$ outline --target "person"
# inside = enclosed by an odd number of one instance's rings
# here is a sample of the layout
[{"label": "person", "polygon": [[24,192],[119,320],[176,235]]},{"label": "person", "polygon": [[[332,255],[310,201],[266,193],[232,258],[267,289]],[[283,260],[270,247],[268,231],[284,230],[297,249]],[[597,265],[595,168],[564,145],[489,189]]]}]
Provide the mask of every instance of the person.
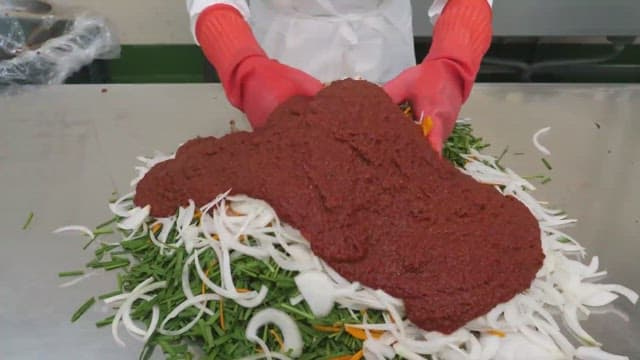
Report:
[{"label": "person", "polygon": [[429,118],[430,128],[425,131],[432,147],[440,153],[454,126],[461,107],[469,95],[482,60],[492,40],[492,0],[435,0],[428,13],[434,25],[432,44],[428,54],[420,64],[416,64],[412,28],[412,10],[410,0],[229,0],[187,0],[192,32],[207,58],[216,69],[228,99],[232,105],[243,111],[254,128],[262,126],[271,112],[280,104],[295,95],[314,96],[326,83],[346,77],[358,77],[380,84],[395,103],[410,102],[418,121]]}]

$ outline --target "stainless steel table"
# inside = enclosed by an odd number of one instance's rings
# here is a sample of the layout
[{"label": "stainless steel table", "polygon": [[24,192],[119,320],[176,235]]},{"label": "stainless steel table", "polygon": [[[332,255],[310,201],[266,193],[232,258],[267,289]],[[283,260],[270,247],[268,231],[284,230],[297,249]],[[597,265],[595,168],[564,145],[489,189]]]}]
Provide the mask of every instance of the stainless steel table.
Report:
[{"label": "stainless steel table", "polygon": [[[2,231],[0,257],[0,359],[112,359],[135,358],[140,348],[133,340],[126,349],[120,349],[112,340],[108,329],[96,329],[93,322],[107,315],[101,306],[96,306],[74,325],[69,320],[71,313],[89,297],[112,289],[115,283],[112,276],[99,276],[68,289],[58,289],[57,272],[82,268],[91,256],[80,249],[85,239],[75,236],[55,236],[50,232],[61,225],[80,224],[95,225],[110,216],[105,203],[113,191],[128,193],[136,156],[158,150],[170,153],[181,142],[198,135],[221,135],[229,130],[229,120],[235,120],[239,129],[249,128],[242,116],[228,105],[219,87],[214,85],[126,85],[114,86],[69,85],[29,90],[19,95],[0,98],[0,227]],[[619,282],[639,291],[640,285],[638,258],[640,254],[640,192],[635,188],[640,179],[640,86],[615,86],[477,85],[462,114],[472,118],[477,133],[493,145],[488,152],[498,156],[508,144],[509,150],[502,162],[523,175],[549,174],[553,181],[540,187],[535,196],[551,202],[581,221],[571,232],[593,254],[597,254],[610,273],[608,281]],[[586,327],[612,351],[640,359],[640,310],[620,301],[618,308],[629,314],[630,322],[611,321],[616,315],[594,315]],[[552,131],[541,139],[553,153],[548,158],[554,169],[547,171],[531,141],[532,133],[545,126],[552,126]],[[36,215],[26,231],[22,227],[30,211]]]}]

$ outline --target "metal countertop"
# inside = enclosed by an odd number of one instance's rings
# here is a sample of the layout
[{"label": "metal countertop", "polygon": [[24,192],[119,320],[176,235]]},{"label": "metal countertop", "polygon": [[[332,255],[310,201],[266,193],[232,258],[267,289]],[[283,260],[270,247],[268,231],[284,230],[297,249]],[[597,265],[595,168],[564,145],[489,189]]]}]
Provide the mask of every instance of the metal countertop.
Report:
[{"label": "metal countertop", "polygon": [[[128,193],[137,155],[149,154],[155,149],[171,153],[181,142],[198,135],[222,135],[230,129],[229,121],[234,120],[240,129],[248,129],[248,123],[226,101],[218,85],[67,85],[33,89],[11,97],[0,97],[0,228],[2,232],[0,258],[0,359],[110,359],[137,358],[140,345],[129,339],[127,349],[121,349],[112,340],[109,329],[96,329],[93,322],[107,315],[101,306],[95,306],[75,324],[69,323],[70,316],[88,297],[112,290],[115,285],[114,276],[98,276],[69,289],[58,289],[57,272],[81,268],[92,257],[81,249],[86,239],[70,235],[51,235],[52,229],[69,224],[95,225],[110,217],[106,203],[112,192]],[[476,132],[493,145],[486,152],[498,156],[507,145],[509,150],[502,163],[522,175],[549,174],[553,180],[534,193],[535,198],[549,201],[580,221],[570,232],[593,254],[598,255],[610,275],[605,281],[621,283],[639,292],[640,218],[640,192],[636,187],[640,179],[640,86],[478,84],[461,114],[472,118]],[[616,315],[593,315],[586,328],[605,344],[607,350],[640,359],[640,311],[625,302],[618,302],[618,309],[629,314],[630,322],[618,321]],[[540,139],[553,152],[548,158],[554,169],[548,172],[531,141],[532,134],[546,125],[553,129]],[[21,227],[32,210],[35,215],[31,225],[26,231]]]}]

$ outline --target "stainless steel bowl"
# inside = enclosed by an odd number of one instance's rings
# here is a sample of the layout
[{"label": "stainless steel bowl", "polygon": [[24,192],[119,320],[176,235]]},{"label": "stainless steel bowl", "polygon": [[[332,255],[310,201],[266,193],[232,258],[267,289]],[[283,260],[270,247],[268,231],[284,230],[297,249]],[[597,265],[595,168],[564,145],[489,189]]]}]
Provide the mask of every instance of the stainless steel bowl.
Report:
[{"label": "stainless steel bowl", "polygon": [[35,0],[0,0],[0,8],[6,12],[17,12],[33,14],[47,14],[51,12],[52,8],[51,4],[43,1]]}]

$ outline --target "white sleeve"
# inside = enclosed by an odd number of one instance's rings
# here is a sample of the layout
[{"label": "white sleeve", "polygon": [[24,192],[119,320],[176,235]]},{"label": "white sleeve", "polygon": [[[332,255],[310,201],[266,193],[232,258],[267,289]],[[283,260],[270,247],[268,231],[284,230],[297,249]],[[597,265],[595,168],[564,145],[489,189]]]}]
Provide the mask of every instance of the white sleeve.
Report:
[{"label": "white sleeve", "polygon": [[195,35],[195,26],[200,13],[210,6],[216,4],[226,4],[234,7],[243,15],[245,19],[248,19],[250,14],[248,4],[246,0],[226,0],[228,1],[220,0],[186,0],[186,4],[190,19],[190,24],[191,32],[195,41],[197,42]]},{"label": "white sleeve", "polygon": [[[447,2],[447,0],[434,0],[431,7],[430,8],[428,14],[432,24],[436,25],[435,24],[438,18],[445,6]],[[493,0],[487,0],[487,1],[491,7],[492,6]]]}]

